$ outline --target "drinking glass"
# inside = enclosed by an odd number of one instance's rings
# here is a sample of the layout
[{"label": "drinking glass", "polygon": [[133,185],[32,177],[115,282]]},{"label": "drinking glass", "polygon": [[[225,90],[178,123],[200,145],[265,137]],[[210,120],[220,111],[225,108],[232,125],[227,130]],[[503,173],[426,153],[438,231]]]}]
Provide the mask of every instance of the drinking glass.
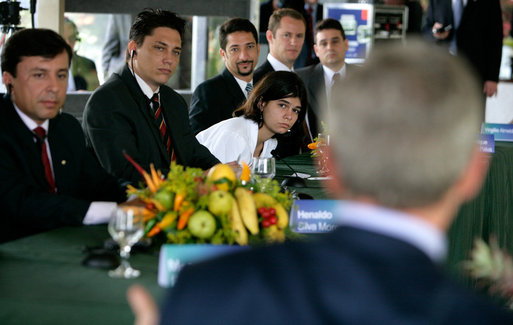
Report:
[{"label": "drinking glass", "polygon": [[273,157],[253,157],[251,171],[253,175],[257,175],[261,177],[262,178],[267,178],[272,179],[275,175],[276,171],[275,162],[275,158]]},{"label": "drinking glass", "polygon": [[113,239],[119,244],[120,248],[121,264],[114,270],[109,271],[109,276],[116,278],[135,278],[140,275],[140,271],[132,268],[129,262],[131,247],[143,236],[144,230],[143,220],[142,216],[136,215],[134,214],[133,210],[129,209],[126,210],[118,208],[112,215],[108,226],[108,230]]},{"label": "drinking glass", "polygon": [[327,134],[323,133],[319,133],[317,139],[318,143],[317,150],[317,156],[316,158],[318,167],[317,172],[320,176],[328,176],[330,172],[329,168],[328,167],[328,158],[326,149],[327,149],[330,143],[330,136]]}]

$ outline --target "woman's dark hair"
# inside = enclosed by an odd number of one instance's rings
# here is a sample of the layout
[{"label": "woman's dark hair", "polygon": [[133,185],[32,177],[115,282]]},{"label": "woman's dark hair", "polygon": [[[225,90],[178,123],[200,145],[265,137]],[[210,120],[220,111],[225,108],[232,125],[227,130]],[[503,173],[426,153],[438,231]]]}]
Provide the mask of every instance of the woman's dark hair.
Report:
[{"label": "woman's dark hair", "polygon": [[65,40],[57,33],[49,29],[37,28],[39,29],[25,29],[15,32],[7,41],[2,51],[1,58],[1,66],[2,72],[8,72],[15,78],[17,74],[16,71],[18,63],[22,61],[22,57],[39,56],[52,59],[63,52],[68,54],[69,63],[71,62],[72,54],[72,50]]},{"label": "woman's dark hair", "polygon": [[246,102],[234,111],[233,116],[243,116],[258,123],[259,127],[261,127],[263,123],[261,116],[261,112],[258,106],[260,102],[266,103],[270,101],[286,98],[298,97],[301,104],[301,109],[295,125],[302,123],[306,114],[307,108],[307,93],[303,82],[297,75],[296,73],[285,71],[276,71],[268,73],[260,82],[258,82],[255,86]]}]

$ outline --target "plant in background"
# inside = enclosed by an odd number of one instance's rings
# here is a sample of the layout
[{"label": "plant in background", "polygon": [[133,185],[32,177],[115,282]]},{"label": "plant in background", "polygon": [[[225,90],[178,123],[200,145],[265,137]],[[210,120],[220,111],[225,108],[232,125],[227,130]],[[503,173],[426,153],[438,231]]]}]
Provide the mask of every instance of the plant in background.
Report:
[{"label": "plant in background", "polygon": [[508,308],[513,309],[513,259],[509,254],[499,248],[496,240],[492,238],[489,245],[481,239],[476,239],[474,247],[471,253],[471,259],[464,262],[463,266],[477,282],[481,286],[487,286],[489,294],[505,300]]}]

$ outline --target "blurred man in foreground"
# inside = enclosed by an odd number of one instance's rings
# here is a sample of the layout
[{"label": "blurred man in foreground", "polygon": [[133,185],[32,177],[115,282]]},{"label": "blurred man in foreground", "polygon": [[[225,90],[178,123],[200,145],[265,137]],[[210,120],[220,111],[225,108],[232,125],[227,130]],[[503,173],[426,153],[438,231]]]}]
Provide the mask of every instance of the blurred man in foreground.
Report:
[{"label": "blurred man in foreground", "polygon": [[3,81],[9,91],[0,101],[0,196],[0,203],[2,210],[0,217],[0,242],[6,241],[62,226],[101,223],[107,221],[117,202],[125,200],[124,190],[118,185],[117,180],[105,172],[86,148],[83,133],[79,123],[74,117],[60,111],[65,99],[72,50],[63,38],[53,31],[44,29],[25,29],[17,32],[9,38],[3,49],[1,63]]},{"label": "blurred man in foreground", "polygon": [[[343,103],[327,122],[332,141],[329,156],[333,179],[327,186],[342,200],[336,215],[341,225],[333,231],[313,240],[260,248],[185,267],[162,308],[162,324],[409,324],[512,324],[513,316],[450,281],[442,272],[441,265],[446,253],[446,233],[461,204],[474,197],[479,190],[487,172],[488,159],[477,147],[480,119],[480,89],[475,79],[458,59],[426,44],[409,43],[408,47],[376,48],[363,69],[349,76],[333,94],[333,103]],[[149,301],[139,286],[129,290],[130,302],[140,302],[136,310]],[[363,89],[373,89],[372,97]],[[151,317],[150,313],[139,316]]]}]

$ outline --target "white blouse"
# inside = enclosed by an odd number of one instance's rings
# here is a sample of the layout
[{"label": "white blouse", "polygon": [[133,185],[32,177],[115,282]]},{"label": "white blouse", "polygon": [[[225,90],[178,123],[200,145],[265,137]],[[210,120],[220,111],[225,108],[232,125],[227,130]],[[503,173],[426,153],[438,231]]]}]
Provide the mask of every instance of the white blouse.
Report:
[{"label": "white blouse", "polygon": [[[251,120],[241,116],[225,120],[218,123],[203,131],[196,135],[197,140],[203,145],[207,147],[213,155],[223,163],[236,161],[240,164],[243,161],[249,165],[251,165],[252,158],[257,144],[258,130],[258,124]],[[275,149],[277,145],[277,140],[272,138],[264,142],[263,150],[260,157],[271,157],[271,151]]]}]

